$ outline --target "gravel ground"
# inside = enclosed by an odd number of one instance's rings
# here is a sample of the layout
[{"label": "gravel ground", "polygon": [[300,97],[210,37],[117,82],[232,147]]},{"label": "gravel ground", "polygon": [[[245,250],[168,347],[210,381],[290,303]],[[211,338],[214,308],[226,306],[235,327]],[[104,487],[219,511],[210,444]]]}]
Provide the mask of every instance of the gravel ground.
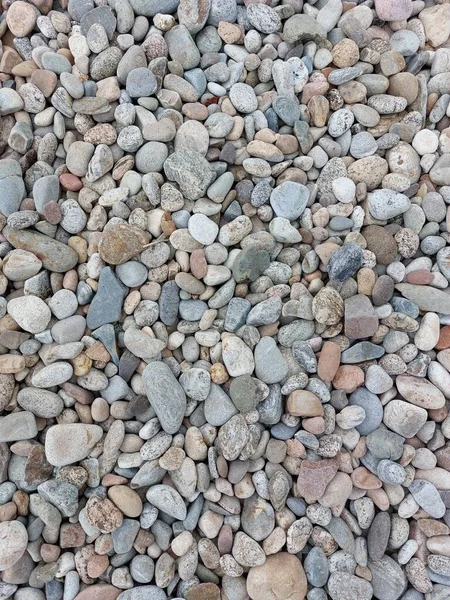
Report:
[{"label": "gravel ground", "polygon": [[450,2],[443,0],[1,0],[0,19],[0,600],[450,600]]}]

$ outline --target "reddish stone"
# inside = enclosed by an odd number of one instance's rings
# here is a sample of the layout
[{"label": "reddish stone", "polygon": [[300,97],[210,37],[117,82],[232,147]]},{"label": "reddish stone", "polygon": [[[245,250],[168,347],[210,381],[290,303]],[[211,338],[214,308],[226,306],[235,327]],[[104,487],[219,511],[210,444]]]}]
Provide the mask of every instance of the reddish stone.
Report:
[{"label": "reddish stone", "polygon": [[354,391],[364,383],[364,373],[361,368],[355,365],[341,365],[339,368],[333,380],[333,386],[337,389],[343,390],[347,393],[350,393]]},{"label": "reddish stone", "polygon": [[330,341],[326,341],[323,346],[319,357],[317,371],[319,376],[324,382],[331,382],[334,378],[338,370],[340,362],[341,350],[339,345]]},{"label": "reddish stone", "polygon": [[440,332],[439,339],[435,347],[436,350],[441,350],[445,349],[450,348],[450,325],[446,325],[440,329]]},{"label": "reddish stone", "polygon": [[115,600],[123,590],[117,588],[111,585],[107,584],[100,584],[96,585],[90,585],[83,590],[76,596],[74,600]]},{"label": "reddish stone", "polygon": [[74,384],[67,382],[62,385],[65,392],[82,404],[91,404],[94,399],[94,394],[90,391],[82,388]]},{"label": "reddish stone", "polygon": [[79,523],[62,523],[60,531],[60,547],[64,549],[65,548],[76,548],[84,546],[86,536],[84,531]]},{"label": "reddish stone", "polygon": [[76,175],[69,173],[65,173],[59,176],[59,180],[62,187],[68,190],[73,191],[79,191],[83,186],[82,182]]},{"label": "reddish stone", "polygon": [[59,557],[61,552],[61,548],[53,544],[43,543],[40,548],[40,553],[42,558],[45,563],[49,563],[56,562]]},{"label": "reddish stone", "polygon": [[107,555],[100,555],[96,554],[88,560],[87,567],[87,572],[89,576],[95,579],[99,577],[108,569],[109,565],[109,559]]},{"label": "reddish stone", "polygon": [[218,548],[221,555],[226,554],[231,552],[233,541],[233,533],[230,525],[223,525],[219,533],[218,538]]},{"label": "reddish stone", "polygon": [[206,275],[208,266],[206,261],[205,254],[203,249],[197,249],[192,252],[190,256],[190,266],[192,274],[198,279],[202,279]]},{"label": "reddish stone", "polygon": [[58,203],[54,201],[50,201],[44,205],[42,210],[42,214],[47,222],[53,225],[59,224],[61,220],[61,211]]},{"label": "reddish stone", "polygon": [[356,468],[351,475],[351,478],[354,485],[359,488],[369,490],[378,489],[382,487],[382,483],[379,478],[365,468],[361,466]]},{"label": "reddish stone", "polygon": [[105,475],[102,479],[101,484],[106,487],[110,487],[110,486],[126,484],[129,480],[122,476],[121,476],[111,473]]},{"label": "reddish stone", "polygon": [[338,459],[325,459],[320,461],[313,461],[303,460],[301,464],[297,482],[297,492],[299,496],[304,498],[308,504],[313,503],[323,496],[327,486],[334,477],[338,469]]},{"label": "reddish stone", "polygon": [[418,269],[420,270],[413,271],[407,274],[406,279],[408,283],[419,285],[426,285],[430,284],[433,279],[433,274],[429,271],[425,269]]},{"label": "reddish stone", "polygon": [[361,293],[345,300],[345,335],[351,339],[361,339],[369,337],[375,334],[378,328],[378,320],[373,307],[369,299]]},{"label": "reddish stone", "polygon": [[314,417],[310,418],[302,419],[302,428],[311,433],[315,435],[320,435],[324,433],[325,429],[325,422],[323,417]]}]

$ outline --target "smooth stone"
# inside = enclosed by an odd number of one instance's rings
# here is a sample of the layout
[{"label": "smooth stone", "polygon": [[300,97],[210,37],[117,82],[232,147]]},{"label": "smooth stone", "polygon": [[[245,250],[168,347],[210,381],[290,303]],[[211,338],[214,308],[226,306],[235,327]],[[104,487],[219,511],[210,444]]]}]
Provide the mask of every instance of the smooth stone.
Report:
[{"label": "smooth stone", "polygon": [[2,233],[13,247],[29,251],[39,257],[45,269],[58,273],[65,273],[73,268],[78,262],[78,255],[74,249],[52,238],[30,230],[25,229],[21,230],[5,227]]},{"label": "smooth stone", "polygon": [[392,400],[385,406],[383,418],[384,424],[390,429],[396,433],[406,438],[411,438],[420,430],[427,420],[428,413],[425,409],[400,400]]},{"label": "smooth stone", "polygon": [[147,500],[157,508],[171,517],[180,520],[185,520],[187,513],[185,504],[179,493],[174,489],[166,485],[156,485],[149,488],[146,494]]},{"label": "smooth stone", "polygon": [[272,337],[262,337],[256,346],[254,351],[255,371],[256,376],[262,381],[267,384],[271,384],[278,383],[286,377],[289,371],[289,367],[285,359],[279,349],[275,341]]},{"label": "smooth stone", "polygon": [[26,528],[20,521],[14,520],[0,523],[0,570],[4,571],[11,568],[20,560],[27,548],[28,538],[28,534]]},{"label": "smooth stone", "polygon": [[186,409],[186,397],[183,389],[176,379],[169,367],[164,362],[152,362],[145,368],[142,376],[147,396],[159,419],[162,427],[167,433],[172,434],[177,433],[183,420]]},{"label": "smooth stone", "polygon": [[18,403],[24,410],[32,412],[35,416],[47,419],[55,418],[57,416],[64,410],[64,404],[62,400],[58,395],[51,391],[37,388],[28,387],[19,391],[17,398]]},{"label": "smooth stone", "polygon": [[365,388],[359,388],[350,395],[349,400],[349,404],[359,406],[363,408],[366,414],[364,421],[356,427],[357,431],[362,435],[368,435],[377,429],[383,420],[383,407],[378,397],[370,392]]},{"label": "smooth stone", "polygon": [[385,351],[383,347],[377,345],[367,341],[363,341],[358,343],[344,351],[341,355],[341,362],[344,364],[355,364],[379,358],[384,355]]},{"label": "smooth stone", "polygon": [[410,484],[409,490],[415,500],[423,510],[424,510],[432,517],[437,519],[442,518],[445,513],[446,508],[436,487],[428,481],[417,479]]},{"label": "smooth stone", "polygon": [[310,193],[307,187],[301,184],[289,181],[286,181],[274,189],[270,197],[270,203],[275,213],[278,217],[282,217],[292,221],[296,220],[304,211],[307,205],[309,199]]},{"label": "smooth stone", "polygon": [[307,580],[301,562],[296,556],[284,552],[280,552],[268,557],[265,563],[261,566],[252,567],[249,572],[247,578],[247,592],[251,600],[257,600],[263,597],[266,600],[304,600],[307,589]]},{"label": "smooth stone", "polygon": [[45,302],[36,296],[22,296],[10,300],[7,307],[8,313],[16,322],[24,330],[34,334],[39,333],[45,330],[51,318],[51,311]]},{"label": "smooth stone", "polygon": [[400,565],[387,555],[385,555],[378,561],[369,562],[368,566],[372,575],[372,579],[371,583],[373,588],[374,597],[378,600],[398,600],[406,590],[407,584],[407,579]]},{"label": "smooth stone", "polygon": [[387,189],[382,190],[377,190],[369,194],[369,211],[373,217],[379,220],[388,220],[406,212],[410,208],[411,203],[408,197],[403,194]]},{"label": "smooth stone", "polygon": [[395,286],[398,291],[405,297],[413,302],[423,311],[440,313],[446,315],[450,315],[450,295],[445,292],[429,286],[416,285],[405,283],[400,283]]},{"label": "smooth stone", "polygon": [[79,423],[73,424],[56,425],[50,428],[47,432],[45,440],[45,451],[48,462],[54,466],[60,467],[72,464],[80,461],[87,457],[94,446],[103,437],[103,430],[97,425],[91,425]]},{"label": "smooth stone", "polygon": [[35,417],[33,413],[26,411],[15,412],[0,418],[0,443],[7,442],[13,442],[23,440],[28,440],[34,438],[37,434],[37,427]]}]

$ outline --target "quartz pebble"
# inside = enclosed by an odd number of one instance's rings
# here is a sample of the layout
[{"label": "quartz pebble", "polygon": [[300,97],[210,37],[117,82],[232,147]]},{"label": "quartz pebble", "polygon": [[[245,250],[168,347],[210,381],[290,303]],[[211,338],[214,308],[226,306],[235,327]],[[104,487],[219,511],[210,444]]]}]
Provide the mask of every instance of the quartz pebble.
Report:
[{"label": "quartz pebble", "polygon": [[0,599],[44,600],[445,600],[450,590],[450,418],[447,411],[450,398],[450,4],[445,0],[309,0],[6,0],[2,2],[0,80]]}]

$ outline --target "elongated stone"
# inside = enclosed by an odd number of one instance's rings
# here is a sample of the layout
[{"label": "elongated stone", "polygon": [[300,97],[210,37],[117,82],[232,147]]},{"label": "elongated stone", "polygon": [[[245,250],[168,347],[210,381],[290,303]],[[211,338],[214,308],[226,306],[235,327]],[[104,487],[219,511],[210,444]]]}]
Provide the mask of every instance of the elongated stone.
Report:
[{"label": "elongated stone", "polygon": [[167,433],[172,434],[177,433],[183,420],[186,409],[186,396],[184,390],[176,379],[169,367],[164,362],[153,362],[146,367],[142,375],[147,396],[159,419],[162,427]]}]

